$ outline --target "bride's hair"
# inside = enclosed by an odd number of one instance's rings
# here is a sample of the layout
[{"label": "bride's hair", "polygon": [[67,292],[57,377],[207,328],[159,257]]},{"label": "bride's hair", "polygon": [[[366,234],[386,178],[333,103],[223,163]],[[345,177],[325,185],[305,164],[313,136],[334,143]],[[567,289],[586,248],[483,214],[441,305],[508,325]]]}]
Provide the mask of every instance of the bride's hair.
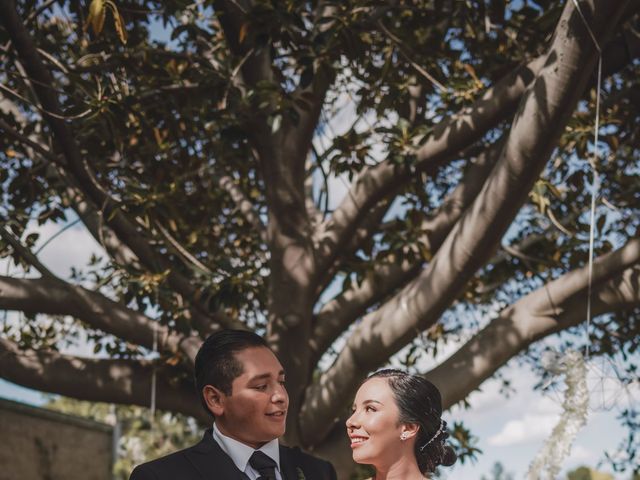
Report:
[{"label": "bride's hair", "polygon": [[399,410],[399,423],[417,424],[419,428],[417,435],[414,452],[419,469],[423,473],[433,473],[439,465],[450,466],[456,462],[457,456],[452,447],[445,442],[449,436],[446,427],[446,422],[441,418],[442,410],[440,393],[437,387],[423,377],[412,375],[397,369],[385,369],[373,373],[369,378],[381,377],[386,379],[392,391]]}]

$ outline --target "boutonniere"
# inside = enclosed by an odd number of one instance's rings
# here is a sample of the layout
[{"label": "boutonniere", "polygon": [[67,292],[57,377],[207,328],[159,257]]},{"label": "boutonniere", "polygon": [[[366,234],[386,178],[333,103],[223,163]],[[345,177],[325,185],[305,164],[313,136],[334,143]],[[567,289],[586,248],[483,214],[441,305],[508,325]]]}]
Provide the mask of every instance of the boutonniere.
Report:
[{"label": "boutonniere", "polygon": [[299,467],[296,468],[297,476],[297,480],[306,480],[303,470]]}]

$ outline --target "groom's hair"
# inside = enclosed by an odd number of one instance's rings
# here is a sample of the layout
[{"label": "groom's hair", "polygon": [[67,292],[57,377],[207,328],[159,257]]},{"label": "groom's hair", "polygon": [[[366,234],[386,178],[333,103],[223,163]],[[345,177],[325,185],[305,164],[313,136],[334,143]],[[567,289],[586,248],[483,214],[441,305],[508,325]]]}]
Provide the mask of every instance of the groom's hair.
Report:
[{"label": "groom's hair", "polygon": [[235,353],[254,347],[268,347],[266,341],[254,332],[239,330],[221,330],[210,335],[204,342],[197,353],[195,361],[195,383],[198,394],[206,411],[211,414],[203,399],[202,390],[207,385],[211,385],[221,391],[228,396],[232,395],[232,381],[243,373],[243,364],[234,357]]}]

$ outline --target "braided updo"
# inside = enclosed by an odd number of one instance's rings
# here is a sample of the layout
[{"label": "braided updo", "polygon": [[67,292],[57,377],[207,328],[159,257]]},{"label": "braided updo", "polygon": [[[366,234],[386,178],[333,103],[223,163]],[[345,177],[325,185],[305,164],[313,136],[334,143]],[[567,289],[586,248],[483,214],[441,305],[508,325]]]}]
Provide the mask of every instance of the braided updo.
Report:
[{"label": "braided updo", "polygon": [[448,436],[445,421],[441,419],[442,410],[440,393],[435,385],[424,378],[416,375],[412,375],[397,369],[384,369],[372,374],[367,378],[385,378],[390,386],[400,413],[399,419],[400,423],[414,424],[419,426],[414,452],[419,469],[424,474],[433,473],[438,466],[450,466],[456,462],[457,456],[452,447],[446,444]]}]

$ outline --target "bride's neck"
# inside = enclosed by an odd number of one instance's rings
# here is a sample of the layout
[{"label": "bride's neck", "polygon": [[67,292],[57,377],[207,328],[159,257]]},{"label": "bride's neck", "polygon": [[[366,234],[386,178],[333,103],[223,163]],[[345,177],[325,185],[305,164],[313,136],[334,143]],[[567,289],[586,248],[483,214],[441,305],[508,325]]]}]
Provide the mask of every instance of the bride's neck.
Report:
[{"label": "bride's neck", "polygon": [[390,465],[382,466],[376,466],[376,472],[372,480],[421,480],[425,478],[419,470],[414,457],[411,459],[404,457]]}]

